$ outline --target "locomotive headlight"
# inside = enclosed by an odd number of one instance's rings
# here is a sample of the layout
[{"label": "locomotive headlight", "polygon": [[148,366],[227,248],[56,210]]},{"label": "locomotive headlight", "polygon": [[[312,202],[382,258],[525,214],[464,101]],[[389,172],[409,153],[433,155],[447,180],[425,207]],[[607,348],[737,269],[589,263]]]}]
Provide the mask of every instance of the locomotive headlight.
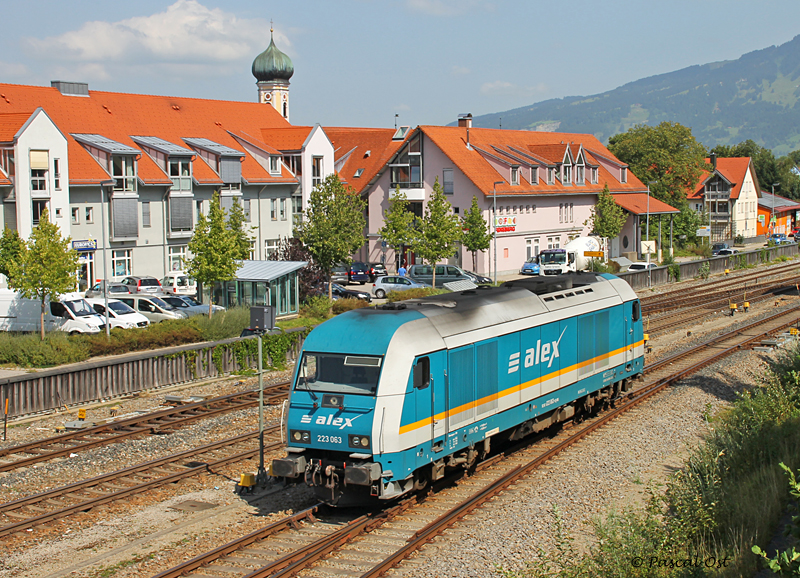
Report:
[{"label": "locomotive headlight", "polygon": [[348,437],[349,446],[353,448],[370,449],[370,439],[368,436],[354,435],[350,434]]},{"label": "locomotive headlight", "polygon": [[311,439],[310,432],[302,430],[291,430],[290,435],[290,439],[296,442],[305,443],[310,443]]}]

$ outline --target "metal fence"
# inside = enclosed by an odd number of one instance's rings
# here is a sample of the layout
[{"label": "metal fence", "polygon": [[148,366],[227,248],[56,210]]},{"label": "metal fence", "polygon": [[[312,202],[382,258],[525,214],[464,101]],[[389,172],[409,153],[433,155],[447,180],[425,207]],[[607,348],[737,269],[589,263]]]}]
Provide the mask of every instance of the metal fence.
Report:
[{"label": "metal fence", "polygon": [[[800,244],[788,244],[742,252],[728,256],[723,256],[678,263],[680,274],[679,280],[687,280],[701,277],[703,265],[708,264],[708,275],[723,274],[726,269],[731,270],[752,266],[769,262],[783,256],[793,258],[797,256],[800,250]],[[652,286],[668,284],[677,281],[670,275],[669,266],[660,266],[647,271],[637,271],[620,273],[617,275],[627,281],[634,290],[645,289]]]},{"label": "metal fence", "polygon": [[[100,360],[94,360],[11,377],[0,380],[0,389],[3,393],[2,405],[8,399],[9,418],[50,411],[65,406],[99,400],[111,399],[140,391],[222,376],[242,369],[232,349],[225,346],[241,339],[232,338],[216,342],[195,344],[111,357]],[[297,359],[303,341],[302,336],[287,353],[287,361]],[[257,358],[247,357],[247,367],[253,369],[257,364]],[[302,332],[304,328],[287,330],[287,333]],[[265,358],[265,366],[272,361]]]}]

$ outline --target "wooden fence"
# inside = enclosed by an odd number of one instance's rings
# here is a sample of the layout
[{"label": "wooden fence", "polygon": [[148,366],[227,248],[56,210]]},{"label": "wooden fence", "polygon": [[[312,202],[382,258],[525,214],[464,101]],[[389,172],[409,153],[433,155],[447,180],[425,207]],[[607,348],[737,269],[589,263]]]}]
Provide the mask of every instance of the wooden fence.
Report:
[{"label": "wooden fence", "polygon": [[[50,411],[69,405],[114,398],[145,390],[217,377],[242,369],[231,347],[226,346],[243,338],[232,338],[216,342],[195,344],[109,357],[11,377],[0,380],[3,407],[8,399],[8,418]],[[296,360],[304,339],[300,338],[287,353],[287,361]],[[257,357],[246,360],[248,368],[256,369]],[[287,333],[302,332],[304,328],[288,330]],[[271,361],[264,358],[265,367]]]}]

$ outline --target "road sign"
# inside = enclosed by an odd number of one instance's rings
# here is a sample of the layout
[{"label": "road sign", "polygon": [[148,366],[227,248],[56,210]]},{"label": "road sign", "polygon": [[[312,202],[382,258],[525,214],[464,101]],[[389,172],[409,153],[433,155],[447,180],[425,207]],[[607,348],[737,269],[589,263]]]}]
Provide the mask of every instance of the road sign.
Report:
[{"label": "road sign", "polygon": [[584,256],[587,257],[602,258],[605,254],[601,251],[584,251]]},{"label": "road sign", "polygon": [[711,236],[711,232],[710,227],[706,226],[699,228],[696,232],[696,236],[701,237],[709,237]]},{"label": "road sign", "polygon": [[655,240],[651,240],[649,241],[641,241],[641,254],[655,253],[656,247]]}]

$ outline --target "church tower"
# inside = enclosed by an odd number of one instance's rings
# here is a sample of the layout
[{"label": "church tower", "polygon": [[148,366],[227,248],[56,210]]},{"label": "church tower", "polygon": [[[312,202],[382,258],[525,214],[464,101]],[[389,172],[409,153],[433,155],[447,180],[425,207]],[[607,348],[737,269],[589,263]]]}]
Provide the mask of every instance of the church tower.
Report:
[{"label": "church tower", "polygon": [[291,59],[274,45],[273,31],[271,27],[271,40],[268,48],[255,59],[252,66],[252,73],[257,81],[259,102],[272,105],[285,119],[289,120],[289,80],[292,76],[294,71]]}]

